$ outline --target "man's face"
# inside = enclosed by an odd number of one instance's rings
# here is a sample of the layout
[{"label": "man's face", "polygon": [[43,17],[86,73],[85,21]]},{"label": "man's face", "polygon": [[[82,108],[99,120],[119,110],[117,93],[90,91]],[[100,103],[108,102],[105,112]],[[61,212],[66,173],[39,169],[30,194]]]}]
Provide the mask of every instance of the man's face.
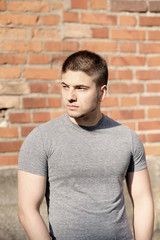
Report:
[{"label": "man's face", "polygon": [[100,88],[97,88],[96,84],[93,79],[93,78],[81,71],[72,71],[68,70],[67,72],[62,74],[62,96],[64,104],[70,117],[76,119],[88,119],[93,116],[97,116],[95,115],[100,113],[100,95],[101,91]]}]

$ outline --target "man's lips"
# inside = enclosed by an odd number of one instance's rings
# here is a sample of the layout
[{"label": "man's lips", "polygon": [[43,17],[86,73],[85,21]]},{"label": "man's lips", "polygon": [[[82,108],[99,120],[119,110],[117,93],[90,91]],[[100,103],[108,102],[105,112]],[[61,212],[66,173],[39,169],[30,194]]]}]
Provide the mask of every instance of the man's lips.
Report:
[{"label": "man's lips", "polygon": [[70,109],[77,109],[79,107],[76,105],[68,105],[66,106]]}]

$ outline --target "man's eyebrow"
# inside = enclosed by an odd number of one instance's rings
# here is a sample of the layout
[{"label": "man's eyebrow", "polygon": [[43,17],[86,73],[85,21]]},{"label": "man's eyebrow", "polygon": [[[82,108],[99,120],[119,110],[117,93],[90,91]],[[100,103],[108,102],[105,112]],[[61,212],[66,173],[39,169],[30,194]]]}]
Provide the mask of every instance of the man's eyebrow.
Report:
[{"label": "man's eyebrow", "polygon": [[[72,86],[76,88],[79,87],[89,88],[89,86],[83,84],[80,84]],[[67,86],[69,85],[64,82],[61,82],[61,85],[65,85]]]}]

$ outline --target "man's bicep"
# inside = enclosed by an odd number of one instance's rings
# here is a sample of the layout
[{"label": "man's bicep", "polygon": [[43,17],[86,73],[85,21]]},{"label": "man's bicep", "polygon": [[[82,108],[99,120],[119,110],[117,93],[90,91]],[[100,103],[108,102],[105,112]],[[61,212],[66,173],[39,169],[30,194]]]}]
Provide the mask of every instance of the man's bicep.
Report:
[{"label": "man's bicep", "polygon": [[40,205],[45,195],[46,189],[46,177],[19,170],[18,171],[18,203],[19,207],[28,208],[28,207],[39,208]]}]

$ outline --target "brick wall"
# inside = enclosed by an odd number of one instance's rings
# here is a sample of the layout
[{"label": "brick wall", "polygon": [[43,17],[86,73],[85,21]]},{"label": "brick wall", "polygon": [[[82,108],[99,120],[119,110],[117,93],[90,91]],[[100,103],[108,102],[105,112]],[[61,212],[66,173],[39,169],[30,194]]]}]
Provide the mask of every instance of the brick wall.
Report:
[{"label": "brick wall", "polygon": [[127,125],[138,133],[145,146],[147,156],[155,157],[160,155],[160,51],[160,1],[100,0],[60,0],[30,1],[0,0],[0,153],[0,165],[17,165],[18,152],[24,139],[35,126],[61,115],[65,111],[61,102],[60,77],[60,72],[62,63],[66,57],[73,52],[79,50],[86,49],[97,52],[105,58],[109,67],[109,78],[108,95],[102,105],[102,111],[111,117]]}]

